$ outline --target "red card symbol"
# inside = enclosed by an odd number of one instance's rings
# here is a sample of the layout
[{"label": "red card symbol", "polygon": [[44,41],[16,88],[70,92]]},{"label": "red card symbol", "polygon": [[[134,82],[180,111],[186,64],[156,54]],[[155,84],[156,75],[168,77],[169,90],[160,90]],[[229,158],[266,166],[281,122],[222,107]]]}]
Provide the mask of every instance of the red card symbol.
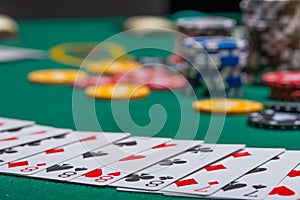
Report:
[{"label": "red card symbol", "polygon": [[291,178],[300,176],[300,170],[293,170],[288,174],[289,178],[290,176]]},{"label": "red card symbol", "polygon": [[232,154],[233,157],[236,158],[248,156],[250,156],[252,155],[248,152],[240,152]]},{"label": "red card symbol", "polygon": [[209,185],[216,185],[220,183],[217,181],[211,181],[213,182],[208,182]]},{"label": "red card symbol", "polygon": [[130,156],[129,156],[118,161],[121,161],[119,162],[126,161],[134,160],[146,158],[146,156],[140,155],[132,155]]},{"label": "red card symbol", "polygon": [[0,121],[0,126],[3,126],[5,124],[1,122]]},{"label": "red card symbol", "polygon": [[28,161],[21,161],[19,162],[14,162],[8,163],[8,168],[19,167],[24,166],[28,166],[29,165]]},{"label": "red card symbol", "polygon": [[88,141],[97,140],[97,137],[95,136],[94,136],[80,140],[80,142],[84,142]]},{"label": "red card symbol", "polygon": [[93,170],[87,173],[82,175],[83,176],[87,178],[95,178],[101,176],[102,176],[102,169],[97,169]]},{"label": "red card symbol", "polygon": [[174,183],[178,186],[176,187],[180,187],[190,185],[198,184],[198,183],[194,178],[190,178],[192,179],[180,180],[179,180]]},{"label": "red card symbol", "polygon": [[44,134],[48,131],[37,131],[39,132],[35,132],[31,133],[31,135],[35,135]]},{"label": "red card symbol", "polygon": [[1,139],[0,142],[13,141],[20,139],[17,137],[13,137],[9,138]]},{"label": "red card symbol", "polygon": [[209,172],[212,171],[226,169],[226,167],[224,165],[220,164],[219,165],[215,165],[207,166],[206,165],[205,170]]},{"label": "red card symbol", "polygon": [[165,144],[162,144],[152,147],[152,149],[156,149],[163,148],[176,146],[176,144],[169,144],[163,143]]},{"label": "red card symbol", "polygon": [[120,176],[122,174],[119,172],[112,172],[114,173],[109,173],[106,175],[111,176]]},{"label": "red card symbol", "polygon": [[288,188],[284,186],[280,186],[275,188],[268,194],[270,195],[274,195],[276,194],[282,196],[290,196],[295,195],[295,192]]},{"label": "red card symbol", "polygon": [[48,150],[44,153],[49,154],[60,153],[64,152],[64,149],[62,148],[58,149],[54,149]]},{"label": "red card symbol", "polygon": [[39,167],[46,166],[46,163],[40,163],[35,166]]}]

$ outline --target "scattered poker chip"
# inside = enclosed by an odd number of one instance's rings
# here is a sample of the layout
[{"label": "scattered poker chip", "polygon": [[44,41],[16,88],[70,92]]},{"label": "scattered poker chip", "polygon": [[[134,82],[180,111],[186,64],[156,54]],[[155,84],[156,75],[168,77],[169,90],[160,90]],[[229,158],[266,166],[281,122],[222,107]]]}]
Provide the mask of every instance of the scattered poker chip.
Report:
[{"label": "scattered poker chip", "polygon": [[0,14],[0,37],[12,36],[18,34],[19,30],[19,27],[16,21],[12,18],[6,15],[2,14]]},{"label": "scattered poker chip", "polygon": [[253,112],[257,112],[263,109],[263,104],[254,101],[238,99],[205,99],[207,100],[202,100],[196,101],[192,104],[193,108],[198,111],[208,113],[231,114],[245,114]]},{"label": "scattered poker chip", "polygon": [[274,111],[289,112],[299,112],[300,114],[300,104],[298,103],[287,102],[283,103],[279,102],[269,102],[271,103],[266,103],[264,104],[264,108],[269,109],[276,110]]},{"label": "scattered poker chip", "polygon": [[294,88],[300,88],[300,71],[276,71],[272,72],[268,72],[264,74],[263,74],[262,78],[265,85],[273,87],[275,86],[279,87]]},{"label": "scattered poker chip", "polygon": [[191,48],[204,49],[208,51],[212,51],[234,49],[246,49],[248,45],[246,40],[233,38],[232,37],[216,36],[201,36],[203,37],[187,38],[183,40],[183,45],[189,48]]},{"label": "scattered poker chip", "polygon": [[300,113],[285,112],[281,112],[273,110],[268,109],[260,112],[257,112],[249,114],[248,119],[248,124],[251,126],[262,128],[272,129],[289,130],[295,130],[300,129]]},{"label": "scattered poker chip", "polygon": [[83,79],[78,79],[74,81],[73,86],[79,88],[86,88],[86,87],[95,85],[97,86],[109,84],[114,83],[114,79],[110,76],[106,76],[102,75],[103,76],[90,76]]},{"label": "scattered poker chip", "polygon": [[158,16],[142,15],[144,16],[138,16],[132,17],[126,20],[124,24],[124,28],[127,30],[131,30],[133,33],[138,34],[147,34],[164,33],[174,29],[174,26],[172,21],[166,18]]},{"label": "scattered poker chip", "polygon": [[139,86],[131,84],[106,84],[108,85],[98,86],[90,86],[85,89],[85,91],[86,95],[93,98],[106,99],[114,99],[118,100],[127,99],[138,99],[147,97],[150,93],[150,89],[148,87],[144,86]]},{"label": "scattered poker chip", "polygon": [[28,75],[28,80],[35,83],[50,84],[71,84],[76,80],[84,79],[88,76],[85,72],[77,70],[63,69],[50,69],[46,70],[41,70],[30,72]]},{"label": "scattered poker chip", "polygon": [[140,63],[135,61],[127,60],[118,60],[114,61],[110,60],[104,60],[100,61],[88,62],[85,67],[86,70],[90,72],[95,74],[99,74],[103,73],[106,74],[110,74],[125,73],[132,70],[140,67]]}]

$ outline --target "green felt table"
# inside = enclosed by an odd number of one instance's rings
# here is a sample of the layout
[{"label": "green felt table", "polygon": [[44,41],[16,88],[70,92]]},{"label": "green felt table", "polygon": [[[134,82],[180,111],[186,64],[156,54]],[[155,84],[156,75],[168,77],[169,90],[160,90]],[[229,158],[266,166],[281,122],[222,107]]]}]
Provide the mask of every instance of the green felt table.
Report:
[{"label": "green felt table", "polygon": [[[96,131],[100,129],[92,121],[86,108],[94,108],[99,124],[104,131],[130,131],[133,135],[163,137],[174,137],[184,139],[203,139],[210,123],[211,116],[207,114],[201,114],[193,110],[191,106],[193,98],[185,96],[178,92],[174,94],[170,92],[152,92],[148,98],[131,101],[129,105],[123,101],[116,101],[112,103],[116,108],[120,107],[120,113],[112,113],[110,101],[99,100],[95,101],[85,96],[82,90],[75,90],[70,86],[62,86],[40,85],[28,82],[26,77],[28,73],[34,70],[52,68],[74,68],[55,62],[49,58],[44,60],[29,60],[0,64],[0,116],[20,119],[33,120],[39,124],[90,131]],[[20,20],[21,37],[17,40],[2,43],[19,46],[47,50],[57,44],[68,42],[80,42],[101,41],[121,31],[124,18],[104,18],[100,19],[59,19],[37,20]],[[58,200],[71,199],[173,199],[176,197],[166,197],[161,195],[124,192],[119,192],[112,188],[102,188],[41,180],[12,176],[0,175],[0,199],[54,199]],[[298,142],[300,138],[299,131],[279,131],[259,129],[247,126],[245,114],[235,116],[226,116],[224,125],[217,143],[241,143],[251,147],[283,147],[289,149],[300,149]],[[246,86],[243,98],[263,102],[270,101],[268,97],[269,93],[268,88],[261,86]],[[140,36],[135,40],[133,35],[127,45],[143,40],[151,43],[155,42],[162,43],[167,46],[173,44],[174,37],[169,35],[162,35],[158,36]],[[167,117],[164,127],[160,129],[159,124],[156,119],[161,119],[161,110],[163,106]],[[149,115],[149,108],[155,104],[160,104],[162,107],[156,107],[151,111],[152,119]],[[130,116],[122,115],[124,106],[129,108]],[[77,110],[75,119],[73,111],[75,101]],[[138,56],[145,54],[146,50],[137,52]],[[195,124],[200,126],[197,130],[193,129]],[[178,131],[179,125],[183,125],[183,129]],[[73,99],[74,91],[76,97],[79,101]],[[133,120],[136,124],[126,123]],[[183,108],[183,112],[179,109],[179,105]],[[81,120],[77,126],[76,120]],[[140,128],[149,124],[150,128],[146,127]],[[215,127],[220,126],[216,122]],[[158,130],[156,134],[152,132]]]}]

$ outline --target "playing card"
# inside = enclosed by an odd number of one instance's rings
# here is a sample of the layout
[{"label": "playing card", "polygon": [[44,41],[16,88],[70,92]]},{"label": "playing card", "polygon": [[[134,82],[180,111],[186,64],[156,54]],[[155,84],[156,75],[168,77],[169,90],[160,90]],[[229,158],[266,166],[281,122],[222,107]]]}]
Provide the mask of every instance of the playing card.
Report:
[{"label": "playing card", "polygon": [[251,148],[246,148],[238,152],[232,154],[226,158],[220,161],[214,163],[210,165],[206,166],[200,170],[182,179],[177,181],[165,188],[160,191],[164,192],[169,192],[189,194],[196,195],[210,195],[214,193],[218,190],[222,188],[234,180],[240,177],[249,171],[271,159],[276,156],[285,151],[284,149],[273,149]]},{"label": "playing card", "polygon": [[300,161],[300,151],[287,151],[280,155],[275,157],[264,164],[248,172],[243,176],[227,185],[209,198],[217,198],[240,199],[264,199],[273,188],[282,181],[282,180],[291,170],[297,166]]},{"label": "playing card", "polygon": [[34,155],[40,153],[45,152],[43,151],[66,145],[80,140],[81,139],[88,138],[94,136],[94,133],[87,133],[83,134],[81,138],[77,137],[79,136],[73,132],[66,133],[68,129],[51,129],[48,131],[54,132],[58,132],[61,134],[52,137],[40,140],[34,141],[21,145],[1,150],[0,151],[0,165],[3,165],[16,160]]},{"label": "playing card", "polygon": [[0,133],[0,140],[3,139],[13,137],[17,137],[23,135],[29,134],[34,132],[45,131],[49,130],[50,129],[54,129],[54,127],[46,126],[37,125],[33,125],[31,126],[23,127],[15,129],[8,130],[1,132]]},{"label": "playing card", "polygon": [[33,128],[35,127],[32,127],[31,132],[25,135],[15,136],[8,136],[10,137],[0,139],[0,150],[7,149],[7,148],[17,146],[35,141],[36,141],[47,138],[62,134],[62,133],[66,133],[72,131],[68,129],[55,129],[58,131],[52,131],[52,129],[40,130],[40,128],[39,127]]},{"label": "playing card", "polygon": [[[16,161],[10,162],[7,164],[0,167],[0,172],[5,173],[9,173],[23,175],[28,175],[33,174],[46,168],[50,166],[73,158],[80,155],[85,152],[94,150],[95,149],[107,145],[111,143],[127,137],[130,135],[127,133],[95,133],[94,136],[88,138],[82,139],[78,142],[70,144],[65,146],[47,150],[42,153],[26,158],[21,159]],[[76,132],[78,138],[82,138],[85,132]]]},{"label": "playing card", "polygon": [[159,145],[155,146],[148,150],[140,153],[131,155],[123,158],[113,163],[108,166],[100,167],[96,167],[88,172],[77,178],[71,180],[71,182],[101,186],[107,185],[112,183],[123,178],[128,175],[134,173],[154,164],[162,160],[173,156],[183,152],[188,149],[196,145],[202,144],[202,141],[174,140],[173,141]]},{"label": "playing card", "polygon": [[179,179],[188,175],[195,171],[224,157],[245,147],[245,145],[226,145],[218,144],[220,145],[205,144],[201,145],[201,144],[189,149],[185,152],[177,156],[162,161],[150,167],[138,172],[139,173],[132,174],[119,181],[116,182],[110,185],[116,187],[123,187],[132,189],[137,190],[146,190],[150,192],[156,191],[161,189],[165,187]]},{"label": "playing card", "polygon": [[21,128],[26,126],[30,126],[34,124],[34,122],[32,121],[19,120],[15,119],[4,118],[0,117],[0,131],[4,131],[8,130]]},{"label": "playing card", "polygon": [[124,140],[119,141],[105,147],[96,149],[92,151],[88,151],[77,157],[73,159],[62,162],[49,167],[33,175],[35,177],[49,179],[61,180],[66,181],[79,176],[94,168],[96,166],[101,167],[109,164],[136,153],[149,149],[153,146],[159,145],[169,141],[172,139],[162,138],[134,137],[131,137]]},{"label": "playing card", "polygon": [[300,198],[300,186],[299,188],[300,182],[300,165],[298,165],[295,169],[291,170],[288,174],[283,180],[284,181],[280,182],[276,187],[275,186],[265,199],[268,200],[275,200],[273,199],[280,200],[291,200],[291,199],[295,200],[299,200]]}]

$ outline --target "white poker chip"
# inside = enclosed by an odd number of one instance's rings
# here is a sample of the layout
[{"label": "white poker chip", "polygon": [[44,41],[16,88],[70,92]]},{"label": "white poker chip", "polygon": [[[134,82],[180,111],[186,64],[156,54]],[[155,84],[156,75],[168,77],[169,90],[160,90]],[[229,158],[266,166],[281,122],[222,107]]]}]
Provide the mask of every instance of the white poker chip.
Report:
[{"label": "white poker chip", "polygon": [[6,15],[2,14],[0,14],[0,35],[3,34],[15,34],[19,32],[19,27],[15,20],[12,18]]},{"label": "white poker chip", "polygon": [[132,17],[126,20],[124,24],[124,28],[127,30],[131,30],[133,32],[137,34],[146,34],[165,33],[174,29],[174,25],[172,21],[166,18],[158,16],[151,16],[146,15],[142,16],[138,16]]}]

